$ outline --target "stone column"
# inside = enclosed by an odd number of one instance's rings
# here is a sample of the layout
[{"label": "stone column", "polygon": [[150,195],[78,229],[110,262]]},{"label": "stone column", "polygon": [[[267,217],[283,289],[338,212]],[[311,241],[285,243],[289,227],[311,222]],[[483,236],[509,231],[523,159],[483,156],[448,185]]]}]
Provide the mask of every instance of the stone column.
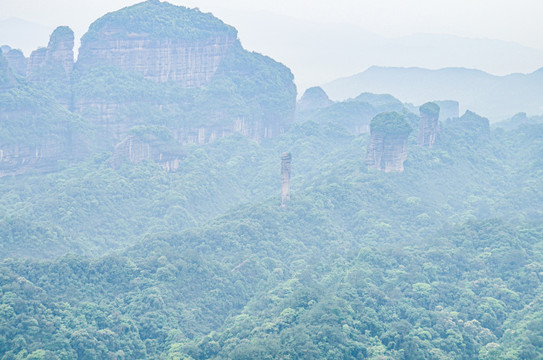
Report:
[{"label": "stone column", "polygon": [[439,130],[439,117],[440,109],[438,105],[432,102],[423,104],[419,109],[420,113],[418,140],[417,141],[419,146],[422,146],[432,148],[436,141]]},{"label": "stone column", "polygon": [[285,207],[287,202],[290,200],[290,184],[291,162],[292,157],[289,152],[281,153],[281,179],[282,183],[281,190],[281,207]]}]

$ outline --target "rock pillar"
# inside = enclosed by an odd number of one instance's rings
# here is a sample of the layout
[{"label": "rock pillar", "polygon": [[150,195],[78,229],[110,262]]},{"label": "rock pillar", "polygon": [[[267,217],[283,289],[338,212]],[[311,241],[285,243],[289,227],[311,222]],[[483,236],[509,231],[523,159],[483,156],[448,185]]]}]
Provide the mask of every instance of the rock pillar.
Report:
[{"label": "rock pillar", "polygon": [[288,152],[284,152],[286,153],[281,154],[281,179],[282,183],[281,190],[281,207],[285,207],[287,202],[290,200],[290,183],[291,163],[292,155]]},{"label": "rock pillar", "polygon": [[420,114],[419,128],[418,139],[418,145],[421,146],[432,148],[437,138],[439,131],[439,120],[440,108],[436,103],[430,102],[423,105],[419,108]]},{"label": "rock pillar", "polygon": [[375,116],[370,123],[370,143],[368,146],[368,152],[366,160],[367,165],[378,169],[385,172],[404,172],[403,164],[407,157],[407,148],[408,136],[412,129],[404,115],[394,112],[382,113]]}]

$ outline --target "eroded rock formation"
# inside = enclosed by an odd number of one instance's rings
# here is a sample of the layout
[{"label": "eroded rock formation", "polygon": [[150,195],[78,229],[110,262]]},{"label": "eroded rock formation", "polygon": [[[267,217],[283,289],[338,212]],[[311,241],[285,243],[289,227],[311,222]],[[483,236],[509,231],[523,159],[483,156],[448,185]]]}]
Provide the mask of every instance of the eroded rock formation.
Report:
[{"label": "eroded rock formation", "polygon": [[440,129],[439,126],[439,121],[440,107],[436,104],[432,102],[428,102],[419,107],[420,115],[417,144],[421,146],[432,148],[435,143]]},{"label": "eroded rock formation", "polygon": [[290,181],[291,167],[291,163],[292,157],[290,152],[286,152],[281,154],[281,180],[282,184],[281,189],[281,207],[285,207],[287,202],[290,201]]},{"label": "eroded rock formation", "polygon": [[386,113],[381,113],[375,116],[370,123],[370,143],[368,147],[368,152],[366,160],[367,165],[386,172],[403,172],[404,168],[403,164],[407,157],[407,143],[409,134],[412,130],[406,118],[402,115],[396,112],[390,112]]},{"label": "eroded rock formation", "polygon": [[55,170],[59,159],[65,156],[64,151],[63,144],[53,137],[49,137],[39,144],[33,145],[20,143],[10,144],[0,144],[0,177],[8,175],[16,175],[23,174],[30,171],[35,172],[47,172]]},{"label": "eroded rock formation", "polygon": [[41,84],[48,88],[55,98],[66,108],[71,109],[71,76],[74,65],[74,55],[73,51],[74,43],[74,35],[72,30],[66,26],[59,26],[51,35],[47,48],[41,48],[32,52],[28,61],[26,73],[27,79],[35,83]]},{"label": "eroded rock formation", "polygon": [[117,145],[111,158],[110,163],[113,168],[119,168],[124,160],[135,164],[144,161],[152,161],[158,164],[165,170],[169,172],[174,172],[178,169],[183,157],[180,146],[176,146],[163,141],[158,138],[155,135],[148,134],[144,135],[129,135]]},{"label": "eroded rock formation", "polygon": [[202,13],[197,9],[190,9],[157,1],[146,1],[106,15],[94,22],[84,36],[76,65],[77,73],[73,80],[72,109],[96,126],[99,137],[107,147],[124,139],[133,126],[149,124],[151,116],[155,123],[168,123],[168,128],[179,142],[203,144],[234,133],[240,133],[256,141],[281,135],[294,120],[296,93],[293,77],[288,68],[267,57],[244,50],[237,38],[237,31],[212,15]]},{"label": "eroded rock formation", "polygon": [[24,77],[26,76],[26,70],[28,59],[24,55],[21,50],[16,49],[12,49],[8,46],[3,46],[2,51],[3,54],[13,72],[18,75]]},{"label": "eroded rock formation", "polygon": [[157,82],[173,81],[185,87],[201,87],[211,80],[228,51],[237,40],[237,31],[211,15],[201,13],[197,10],[180,7],[156,1],[147,1],[104,16],[91,25],[88,33],[83,36],[77,64],[78,68],[82,70],[98,66],[115,66],[124,70],[140,73],[147,79]]},{"label": "eroded rock formation", "polygon": [[39,81],[51,76],[58,77],[59,75],[64,78],[69,79],[71,75],[74,65],[74,54],[73,50],[74,44],[74,33],[68,26],[60,26],[54,30],[50,37],[47,48],[41,48],[33,51],[28,62],[26,74],[29,79],[35,81]]}]

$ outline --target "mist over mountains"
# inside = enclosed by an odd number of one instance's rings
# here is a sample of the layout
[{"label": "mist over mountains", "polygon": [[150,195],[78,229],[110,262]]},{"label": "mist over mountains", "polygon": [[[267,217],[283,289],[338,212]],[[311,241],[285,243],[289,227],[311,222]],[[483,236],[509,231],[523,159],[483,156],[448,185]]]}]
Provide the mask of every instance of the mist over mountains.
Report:
[{"label": "mist over mountains", "polygon": [[389,68],[376,66],[356,75],[336,80],[322,86],[332,99],[343,99],[355,97],[362,92],[387,93],[414,104],[419,105],[427,101],[434,100],[454,99],[458,101],[462,112],[468,109],[475,111],[486,116],[493,121],[505,120],[520,112],[526,112],[532,115],[543,114],[543,68],[529,74],[512,74],[504,76],[496,76],[477,70],[458,68],[448,68],[437,70],[431,70],[419,68]]},{"label": "mist over mountains", "polygon": [[504,75],[512,73],[530,73],[540,68],[543,61],[543,50],[531,48],[512,42],[491,39],[467,38],[443,34],[416,34],[394,38],[384,37],[365,29],[363,23],[359,26],[348,24],[326,24],[307,21],[262,11],[258,12],[244,12],[221,9],[217,13],[227,22],[236,26],[243,44],[248,48],[267,54],[289,66],[295,75],[295,82],[301,90],[311,86],[320,85],[344,77],[359,73],[375,65],[387,67],[417,67],[435,69],[450,67],[462,67],[481,70],[498,75]]},{"label": "mist over mountains", "polygon": [[[195,360],[304,359],[435,360],[541,360],[543,342],[543,116],[532,116],[542,101],[543,70],[497,77],[481,70],[372,67],[362,73],[301,92],[286,61],[248,50],[242,33],[226,18],[157,0],[149,0],[99,16],[80,39],[69,26],[57,26],[44,46],[25,56],[14,43],[0,50],[0,360],[128,359]],[[268,29],[284,37],[294,63],[307,62],[308,82],[357,66],[364,50],[388,47],[391,43],[348,26],[341,29],[345,43],[330,31],[310,33],[302,22],[289,38],[289,27]],[[428,55],[435,41],[412,38],[394,50],[408,53],[420,45],[420,54]],[[517,110],[522,112],[504,122],[489,124]],[[310,57],[302,57],[306,41]]]}]

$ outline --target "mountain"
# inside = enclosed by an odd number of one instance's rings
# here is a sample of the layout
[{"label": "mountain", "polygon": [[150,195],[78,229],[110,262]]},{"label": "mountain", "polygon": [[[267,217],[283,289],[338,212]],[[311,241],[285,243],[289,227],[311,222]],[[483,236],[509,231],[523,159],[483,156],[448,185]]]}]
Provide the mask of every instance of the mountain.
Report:
[{"label": "mountain", "polygon": [[339,79],[322,86],[332,99],[343,99],[356,96],[361,92],[388,93],[407,102],[421,104],[427,101],[449,99],[459,101],[461,109],[470,109],[487,117],[494,122],[508,118],[519,112],[526,112],[532,114],[543,114],[543,68],[530,74],[512,74],[504,76],[496,76],[477,70],[458,68],[448,68],[437,70],[433,70],[418,68],[398,68],[378,67],[374,66],[363,72],[353,76]]},{"label": "mountain", "polygon": [[[82,148],[88,148],[90,152],[111,151],[121,143],[127,145],[118,147],[113,164],[118,164],[121,157],[134,161],[153,160],[161,163],[170,171],[176,170],[183,151],[165,153],[160,150],[177,148],[184,144],[195,143],[202,144],[237,133],[258,141],[280,135],[293,123],[296,99],[296,87],[293,82],[293,75],[287,67],[266,56],[243,50],[235,29],[210,14],[163,2],[150,0],[105,15],[94,22],[82,39],[76,62],[74,58],[74,33],[69,27],[61,26],[54,30],[47,46],[33,51],[29,58],[6,46],[2,49],[11,69],[51,96],[68,111],[81,118],[86,130],[76,136]],[[143,128],[150,137],[161,134],[150,141],[134,138],[134,131],[141,133]],[[131,151],[131,143],[142,149],[153,147],[148,151]],[[21,71],[26,63],[26,72]]]},{"label": "mountain", "polygon": [[264,11],[252,12],[235,11],[217,8],[213,12],[236,27],[244,46],[249,49],[267,54],[287,65],[293,70],[299,90],[330,82],[338,78],[358,73],[374,65],[390,67],[418,67],[434,69],[449,67],[460,67],[480,69],[490,73],[502,75],[516,72],[529,73],[543,66],[543,50],[532,48],[511,42],[489,39],[466,38],[447,34],[416,34],[400,37],[384,37],[365,29],[362,23],[352,24],[320,23],[276,14]]}]

